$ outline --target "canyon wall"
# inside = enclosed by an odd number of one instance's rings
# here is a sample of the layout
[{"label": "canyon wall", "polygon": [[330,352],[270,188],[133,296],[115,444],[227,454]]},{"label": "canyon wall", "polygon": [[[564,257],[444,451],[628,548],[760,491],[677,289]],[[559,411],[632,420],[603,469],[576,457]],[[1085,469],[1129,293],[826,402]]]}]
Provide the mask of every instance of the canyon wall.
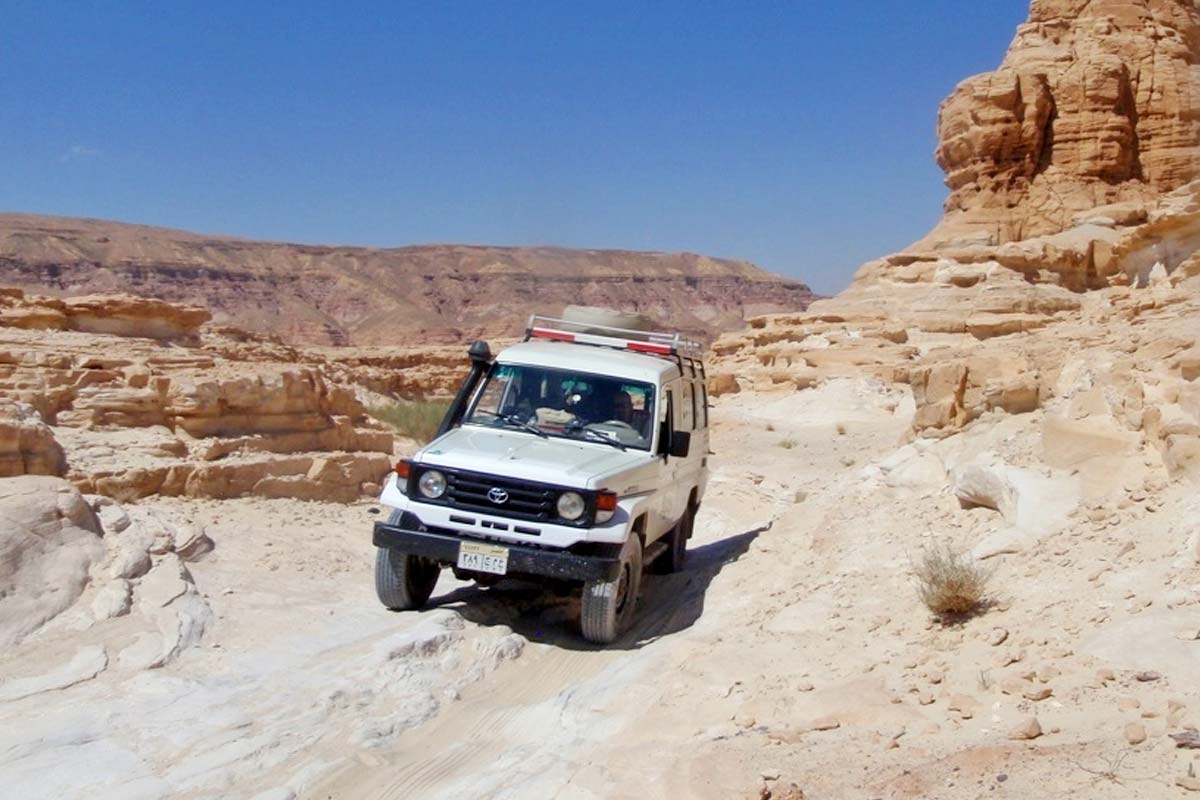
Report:
[{"label": "canyon wall", "polygon": [[741,326],[747,317],[772,311],[801,310],[815,297],[805,284],[762,271],[749,262],[690,254],[556,248],[426,245],[386,249],[259,242],[104,221],[0,213],[0,284],[60,295],[125,292],[208,308],[217,322],[276,336],[293,343],[335,345],[394,345],[459,342],[479,337],[512,337],[521,333],[530,312],[557,313],[570,303],[636,310],[703,337]]},{"label": "canyon wall", "polygon": [[1037,412],[1045,416],[1045,446],[1052,461],[1067,451],[1091,456],[1127,447],[1130,437],[1151,447],[1169,475],[1200,480],[1200,407],[1195,363],[1200,347],[1200,121],[1200,7],[1192,0],[1036,0],[998,71],[966,79],[941,106],[937,155],[951,191],[942,221],[930,234],[904,251],[863,264],[847,291],[797,314],[769,315],[752,320],[748,331],[726,334],[715,345],[714,391],[806,389],[833,378],[868,376],[887,383],[909,384],[915,405],[911,434],[923,438],[947,438],[986,416]]}]

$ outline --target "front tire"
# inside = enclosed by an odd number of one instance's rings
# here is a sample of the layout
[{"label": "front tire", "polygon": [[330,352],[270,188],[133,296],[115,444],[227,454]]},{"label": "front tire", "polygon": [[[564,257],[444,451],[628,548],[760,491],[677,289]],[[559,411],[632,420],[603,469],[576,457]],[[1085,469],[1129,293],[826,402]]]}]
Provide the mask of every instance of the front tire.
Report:
[{"label": "front tire", "polygon": [[599,644],[608,644],[617,639],[630,625],[635,615],[639,595],[642,570],[642,548],[640,538],[632,533],[621,551],[620,570],[614,580],[592,580],[585,583],[582,596],[581,619],[581,631],[586,640]]},{"label": "front tire", "polygon": [[[441,566],[435,561],[389,548],[377,548],[375,568],[375,587],[378,598],[385,607],[393,611],[411,610],[423,607],[431,595],[440,575]],[[395,509],[389,516],[388,523],[398,526],[401,522],[402,513]]]}]

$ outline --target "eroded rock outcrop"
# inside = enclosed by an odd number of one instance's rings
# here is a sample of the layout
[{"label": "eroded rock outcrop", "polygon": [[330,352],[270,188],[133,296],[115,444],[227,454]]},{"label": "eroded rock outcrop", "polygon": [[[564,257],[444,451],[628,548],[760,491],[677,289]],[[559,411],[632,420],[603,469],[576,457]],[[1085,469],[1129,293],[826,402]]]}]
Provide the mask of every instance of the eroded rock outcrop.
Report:
[{"label": "eroded rock outcrop", "polygon": [[[0,475],[65,474],[84,491],[130,500],[154,494],[222,498],[247,495],[347,501],[377,491],[379,480],[389,469],[393,445],[392,432],[370,419],[356,393],[370,390],[353,382],[355,365],[342,365],[323,354],[309,354],[252,337],[199,332],[208,312],[129,297],[92,297],[63,301],[8,291],[0,299],[6,311],[31,312],[0,316]],[[32,325],[43,307],[63,311],[65,325]],[[397,382],[408,381],[415,394],[423,388],[418,375],[397,368]],[[448,368],[439,380],[446,381],[457,374]]]},{"label": "eroded rock outcrop", "polygon": [[0,292],[0,326],[47,330],[66,330],[168,340],[195,338],[201,325],[211,320],[211,315],[205,308],[173,304],[154,299],[129,295],[85,295],[64,300],[45,296],[27,297],[21,289],[8,288]]},{"label": "eroded rock outcrop", "polygon": [[44,475],[59,476],[64,475],[67,467],[65,455],[50,429],[32,407],[22,404],[0,401],[0,478],[27,475]]},{"label": "eroded rock outcrop", "polygon": [[1200,62],[1200,9],[1191,0],[1151,0],[1140,4],[1115,0],[1039,0],[1033,3],[1028,21],[1020,27],[999,70],[965,79],[943,103],[939,116],[937,158],[951,190],[943,222],[924,240],[928,243],[975,242],[994,245],[1062,231],[1089,217],[1108,218],[1118,222],[1140,222],[1157,197],[1200,177],[1196,146],[1200,138],[1200,98],[1193,73]]},{"label": "eroded rock outcrop", "polygon": [[1138,5],[1112,0],[1037,0],[998,71],[965,80],[941,107],[938,156],[951,190],[943,221],[931,234],[904,251],[862,265],[849,289],[798,314],[771,315],[751,320],[749,330],[724,336],[715,344],[716,370],[756,389],[804,389],[833,377],[865,374],[911,387],[914,403],[913,436],[945,438],[991,414],[1045,413],[1044,436],[1047,463],[1080,472],[1090,490],[1122,478],[1117,467],[1149,445],[1172,476],[1193,477],[1200,471],[1200,413],[1195,400],[1196,362],[1193,349],[1200,338],[1200,106],[1197,98],[1200,57],[1200,7],[1182,0],[1153,0]]}]

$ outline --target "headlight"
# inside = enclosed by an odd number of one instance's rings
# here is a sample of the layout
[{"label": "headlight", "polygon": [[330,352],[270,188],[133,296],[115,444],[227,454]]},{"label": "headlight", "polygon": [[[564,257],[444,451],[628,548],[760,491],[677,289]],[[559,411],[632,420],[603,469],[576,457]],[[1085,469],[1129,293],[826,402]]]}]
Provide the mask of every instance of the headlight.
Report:
[{"label": "headlight", "polygon": [[586,504],[583,497],[577,492],[569,491],[561,494],[558,499],[556,506],[558,515],[562,518],[568,520],[575,520],[580,518],[586,510]]},{"label": "headlight", "polygon": [[436,470],[430,470],[423,473],[420,477],[418,483],[419,492],[423,496],[430,499],[436,499],[441,497],[445,493],[446,487],[446,480],[444,474]]}]

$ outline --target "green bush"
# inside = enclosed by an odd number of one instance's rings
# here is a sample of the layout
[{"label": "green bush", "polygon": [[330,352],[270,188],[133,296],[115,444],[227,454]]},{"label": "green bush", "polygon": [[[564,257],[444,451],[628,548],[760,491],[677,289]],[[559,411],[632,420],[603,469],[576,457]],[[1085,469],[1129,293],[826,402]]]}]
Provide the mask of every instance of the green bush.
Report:
[{"label": "green bush", "polygon": [[423,444],[431,440],[434,436],[451,403],[448,399],[437,400],[399,401],[394,403],[368,408],[368,413],[373,417],[391,426],[399,435],[414,439]]}]

